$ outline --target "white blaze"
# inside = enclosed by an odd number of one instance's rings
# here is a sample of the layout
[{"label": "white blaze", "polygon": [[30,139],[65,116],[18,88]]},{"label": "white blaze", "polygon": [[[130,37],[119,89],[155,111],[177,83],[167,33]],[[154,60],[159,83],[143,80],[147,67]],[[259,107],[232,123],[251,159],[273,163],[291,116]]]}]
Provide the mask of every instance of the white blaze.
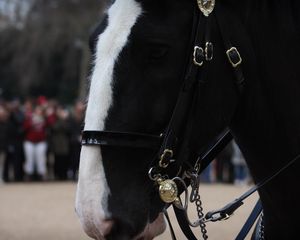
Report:
[{"label": "white blaze", "polygon": [[[104,32],[99,37],[97,45],[95,60],[95,65],[91,79],[90,91],[88,101],[85,122],[85,130],[103,130],[108,111],[112,105],[113,101],[112,96],[112,91],[113,71],[115,63],[120,53],[126,44],[132,28],[142,12],[141,6],[133,0],[117,0],[110,8],[108,12],[108,25]],[[80,160],[79,177],[76,200],[76,211],[85,230],[90,236],[100,238],[105,229],[103,229],[103,220],[110,217],[107,204],[108,195],[110,191],[105,177],[100,148],[97,146],[83,146],[81,152]]]}]

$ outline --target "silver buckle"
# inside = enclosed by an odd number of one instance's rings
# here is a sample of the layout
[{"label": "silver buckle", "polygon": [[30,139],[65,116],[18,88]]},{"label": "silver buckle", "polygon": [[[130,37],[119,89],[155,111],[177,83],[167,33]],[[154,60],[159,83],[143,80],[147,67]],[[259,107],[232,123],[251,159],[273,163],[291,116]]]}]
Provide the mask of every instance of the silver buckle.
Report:
[{"label": "silver buckle", "polygon": [[170,163],[171,163],[171,159],[173,156],[174,155],[172,150],[168,149],[165,149],[160,158],[159,165],[162,168],[167,168]]},{"label": "silver buckle", "polygon": [[[229,60],[229,61],[234,68],[235,68],[242,63],[242,59],[239,52],[238,51],[236,47],[231,47],[230,49],[226,51],[227,56]],[[235,53],[238,59],[238,61],[234,61],[236,60],[232,58],[232,53]]]},{"label": "silver buckle", "polygon": [[196,46],[194,47],[193,60],[194,64],[198,66],[202,66],[203,64],[203,60],[200,62],[198,62],[197,57],[197,52],[200,51],[200,53],[203,57],[204,55],[204,51],[202,47]]}]

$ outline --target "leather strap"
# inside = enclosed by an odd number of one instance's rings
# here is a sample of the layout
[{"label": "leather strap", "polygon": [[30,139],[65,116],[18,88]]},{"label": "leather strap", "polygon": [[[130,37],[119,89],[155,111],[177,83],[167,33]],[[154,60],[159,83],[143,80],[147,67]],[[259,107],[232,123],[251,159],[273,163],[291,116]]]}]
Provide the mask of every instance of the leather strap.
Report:
[{"label": "leather strap", "polygon": [[[184,130],[184,128],[190,108],[192,102],[194,97],[195,91],[194,85],[197,81],[197,75],[200,67],[194,63],[192,58],[193,54],[192,53],[188,56],[190,57],[188,68],[185,75],[184,82],[182,87],[176,104],[170,121],[165,131],[163,143],[160,151],[159,156],[162,154],[165,149],[168,149],[175,150],[178,143],[178,138]],[[194,15],[194,26],[196,22],[196,30],[193,34],[192,39],[195,39],[193,45],[194,47],[201,46],[204,39],[204,33],[202,30],[205,26],[205,22],[202,16],[198,12],[195,4]],[[194,51],[194,49],[191,50]]]},{"label": "leather strap", "polygon": [[259,199],[256,204],[251,213],[246,222],[235,239],[236,240],[244,240],[254,224],[258,217],[262,211],[262,205],[260,199]]},{"label": "leather strap", "polygon": [[181,229],[184,234],[188,240],[198,240],[192,231],[186,218],[185,212],[184,211],[179,209],[173,205],[173,207],[175,214],[176,218]]},{"label": "leather strap", "polygon": [[[224,132],[213,141],[206,152],[201,156],[199,160],[201,161],[201,167],[200,172],[202,172],[215,158],[229,143],[233,138],[233,137],[228,129],[227,128]],[[176,218],[181,229],[185,236],[190,240],[197,240],[196,236],[195,236],[190,227],[185,215],[184,211],[181,210],[173,206]]]},{"label": "leather strap", "polygon": [[263,180],[255,185],[246,192],[241,196],[228,204],[224,207],[220,209],[213,211],[208,212],[205,217],[207,219],[211,219],[211,221],[217,221],[222,220],[233,214],[239,207],[243,205],[243,201],[255,192],[259,190],[261,188],[266,185],[275,178],[297,161],[300,157],[300,154],[299,154],[276,172],[267,177]]},{"label": "leather strap", "polygon": [[[239,21],[234,18],[234,14],[229,14],[227,8],[223,7],[221,2],[218,2],[218,4],[216,4],[214,13],[216,17],[216,18],[223,41],[225,49],[225,52],[231,65],[232,65],[237,87],[240,94],[244,91],[244,88],[245,80],[242,68],[242,59],[237,47],[232,44],[231,36],[232,30],[232,25],[227,23],[232,19],[234,19],[231,21],[237,21],[234,23],[239,23],[237,22]],[[243,27],[239,28],[243,30]]]},{"label": "leather strap", "polygon": [[233,137],[229,130],[227,129],[219,135],[211,144],[207,149],[208,149],[201,157],[200,155],[201,167],[200,172],[204,171],[205,169],[216,157],[233,139]]},{"label": "leather strap", "polygon": [[[286,165],[276,172],[251,188],[241,196],[228,204],[224,207],[218,210],[209,212],[205,215],[205,219],[213,222],[223,220],[227,218],[233,214],[239,207],[243,205],[243,201],[259,189],[264,186],[284,171],[297,161],[300,157],[300,153],[299,155],[295,157],[292,161],[288,162]],[[262,209],[261,201],[259,199],[248,219],[244,225],[240,232],[236,238],[236,240],[243,240],[246,236],[255,222],[259,214],[261,213]],[[175,214],[182,231],[189,240],[193,240],[197,239],[191,230],[183,211],[174,209]]]},{"label": "leather strap", "polygon": [[171,223],[171,221],[169,215],[166,208],[165,210],[164,208],[164,214],[169,226],[172,239],[173,240],[177,240],[176,237],[175,232]]},{"label": "leather strap", "polygon": [[128,147],[141,148],[154,149],[158,149],[161,144],[162,138],[158,136],[138,133],[117,132],[101,131],[83,131],[82,136],[82,145],[96,145],[111,146]]}]

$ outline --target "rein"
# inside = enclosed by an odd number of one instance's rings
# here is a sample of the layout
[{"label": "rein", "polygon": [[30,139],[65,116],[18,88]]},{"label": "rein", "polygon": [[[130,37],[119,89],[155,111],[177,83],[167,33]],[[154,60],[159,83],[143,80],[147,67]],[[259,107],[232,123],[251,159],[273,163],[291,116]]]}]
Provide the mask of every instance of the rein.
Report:
[{"label": "rein", "polygon": [[[300,158],[300,154],[294,158],[278,170],[255,185],[239,197],[237,198],[220,209],[208,212],[205,216],[197,221],[213,222],[225,220],[229,219],[239,207],[241,207],[244,203],[243,201],[261,188],[265,186],[275,178],[290,167]],[[246,222],[237,236],[234,240],[244,240],[255,222],[260,213],[262,213],[262,205],[260,200],[258,200]],[[174,211],[180,227],[187,239],[192,240],[197,240],[197,239],[192,231],[191,232],[190,225],[187,220],[186,212],[182,212],[179,208],[174,207]],[[175,234],[168,216],[166,217],[170,226],[171,234],[173,240],[176,240]],[[261,236],[258,230],[259,237],[254,239],[264,240],[263,236]],[[260,225],[261,229],[264,227]]]},{"label": "rein", "polygon": [[[190,51],[188,64],[186,67],[182,87],[179,93],[177,101],[166,130],[160,135],[155,135],[131,132],[97,131],[82,131],[82,145],[87,146],[114,146],[121,147],[151,149],[157,153],[155,158],[152,163],[148,174],[150,179],[153,180],[158,189],[161,200],[168,206],[173,205],[176,216],[180,226],[183,232],[189,240],[197,240],[190,228],[200,226],[203,239],[207,239],[206,222],[210,221],[214,222],[227,219],[242,205],[244,200],[254,192],[261,188],[293,163],[298,157],[291,162],[286,166],[267,179],[256,185],[243,195],[219,210],[209,212],[204,216],[203,211],[202,204],[199,193],[199,177],[201,172],[205,169],[233,138],[230,132],[226,129],[209,144],[205,153],[198,157],[193,167],[187,163],[186,147],[188,144],[188,138],[192,132],[193,120],[192,112],[196,106],[197,93],[197,85],[200,81],[202,70],[201,66],[213,59],[213,44],[210,39],[211,17],[215,17],[217,23],[223,40],[226,55],[233,70],[238,93],[242,95],[244,87],[244,76],[242,68],[242,59],[237,47],[232,44],[231,40],[230,27],[227,20],[228,14],[221,4],[215,4],[215,0],[197,0],[199,8],[195,6],[193,21],[193,26],[191,36],[191,44],[193,47]],[[246,224],[236,239],[244,239],[246,235],[262,210],[261,204],[259,201]],[[187,214],[188,200],[197,206],[198,220],[194,222],[190,221]],[[172,238],[176,239],[171,223],[167,214],[165,214],[170,226]],[[170,171],[170,167],[173,171],[175,167],[177,173],[175,177],[171,178]],[[185,200],[184,202],[179,198],[182,191],[185,195]],[[189,195],[187,185],[191,185],[192,190]]]}]

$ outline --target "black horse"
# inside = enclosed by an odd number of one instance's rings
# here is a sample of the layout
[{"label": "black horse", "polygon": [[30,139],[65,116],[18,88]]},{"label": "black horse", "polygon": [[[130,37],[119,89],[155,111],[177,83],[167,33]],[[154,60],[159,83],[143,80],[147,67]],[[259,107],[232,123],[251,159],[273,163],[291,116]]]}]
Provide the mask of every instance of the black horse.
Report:
[{"label": "black horse", "polygon": [[[168,156],[172,161],[160,163],[160,168],[168,172],[168,177],[173,178],[178,170],[178,161],[182,167],[179,176],[189,167],[194,165],[198,156],[204,152],[211,141],[228,127],[246,158],[254,181],[258,182],[276,172],[297,156],[300,151],[300,70],[298,58],[300,54],[300,2],[292,0],[217,0],[214,7],[211,1],[197,1],[213,11],[205,17],[198,7],[196,0],[173,1],[169,0],[116,0],[108,10],[105,18],[97,30],[94,47],[95,56],[94,69],[92,74],[85,123],[85,131],[102,131],[102,139],[83,139],[95,141],[82,146],[79,178],[76,202],[76,211],[87,234],[96,239],[151,239],[164,231],[164,221],[161,213],[165,205],[159,197],[156,184],[148,178],[148,170],[159,163],[158,155]],[[298,232],[297,225],[299,209],[298,203],[299,189],[296,184],[300,161],[296,162],[259,190],[264,212],[264,239],[294,239]],[[173,149],[165,148],[155,142],[158,137],[164,144],[167,137],[171,137]],[[184,99],[186,107],[175,114],[179,99]],[[178,131],[170,134],[172,120]],[[129,134],[130,139],[123,134],[115,132],[130,132],[146,134]],[[152,141],[154,146],[144,146]],[[152,137],[156,140],[148,141]]]}]

